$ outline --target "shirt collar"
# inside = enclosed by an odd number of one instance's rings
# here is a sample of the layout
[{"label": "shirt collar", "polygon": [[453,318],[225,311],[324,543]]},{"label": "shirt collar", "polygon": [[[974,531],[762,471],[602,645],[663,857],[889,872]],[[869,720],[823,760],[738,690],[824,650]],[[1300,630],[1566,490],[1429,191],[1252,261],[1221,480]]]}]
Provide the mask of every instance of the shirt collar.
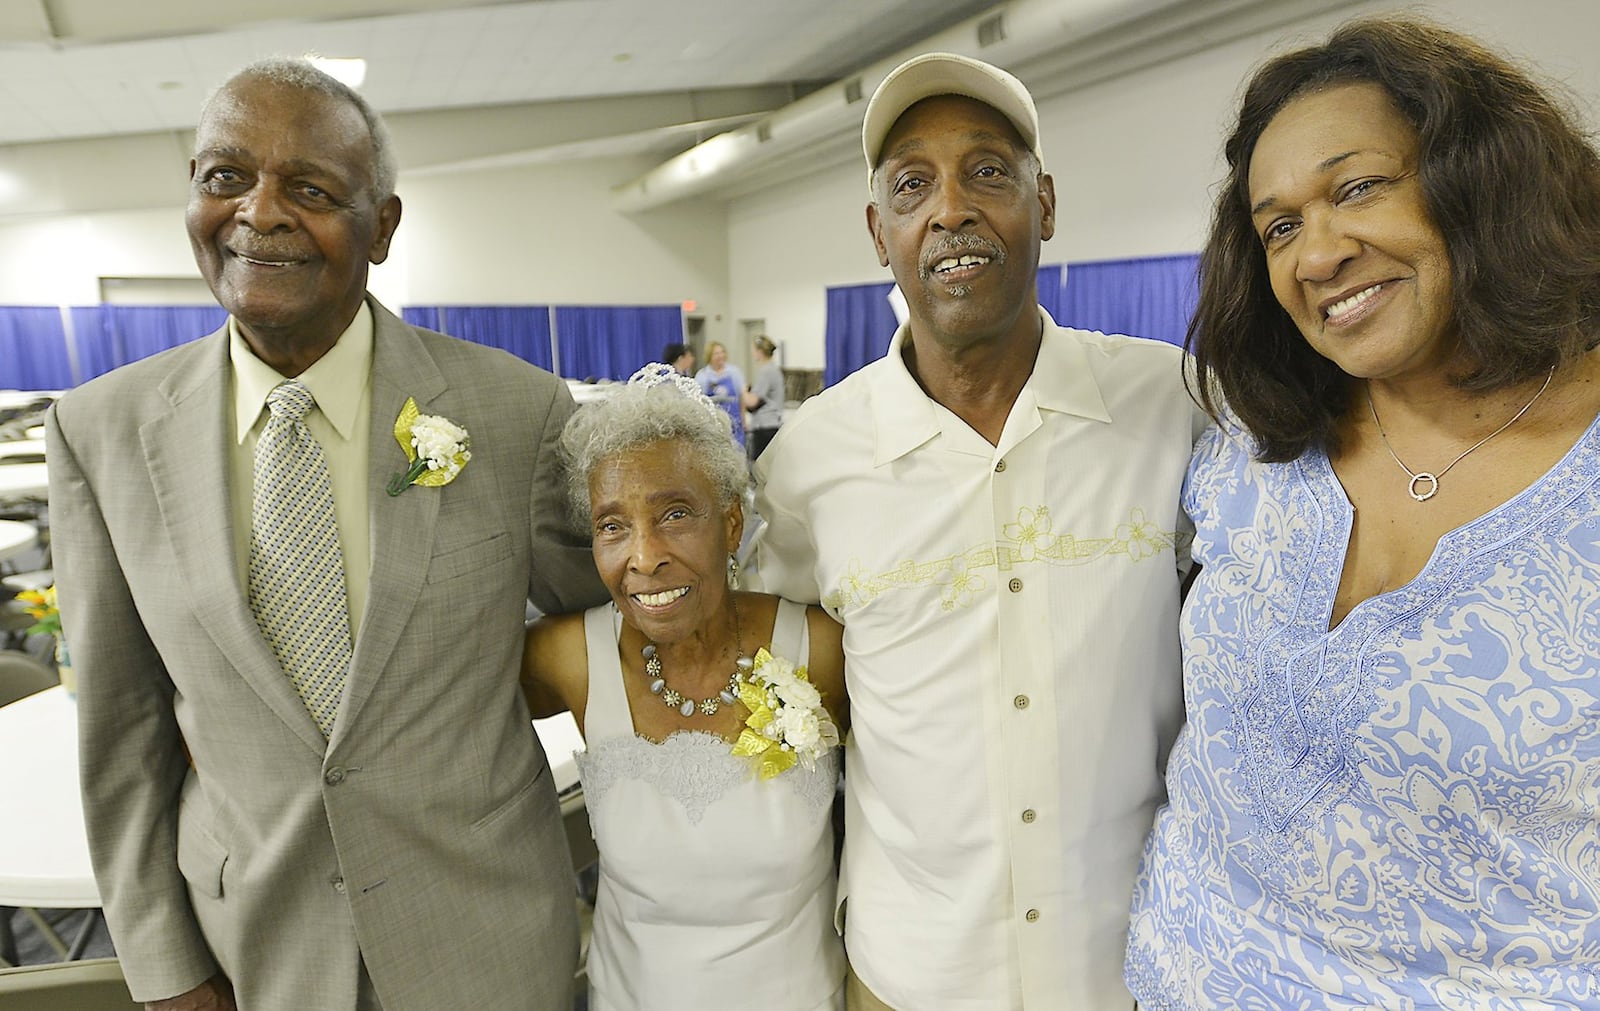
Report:
[{"label": "shirt collar", "polygon": [[1112,421],[1090,362],[1089,351],[1076,330],[1059,327],[1041,306],[1039,312],[1043,320],[1043,338],[1034,369],[1025,387],[1032,391],[1040,409],[1076,415],[1085,419],[1108,423]]},{"label": "shirt collar", "polygon": [[[877,372],[872,386],[872,407],[876,441],[874,465],[886,464],[920,447],[941,433],[941,424],[932,401],[909,373],[903,358],[904,343],[910,339],[909,324],[902,324],[896,331],[886,356],[885,367]],[[1022,404],[1030,394],[1039,410],[1071,414],[1108,424],[1111,420],[1089,361],[1088,352],[1074,331],[1060,328],[1042,307],[1037,308],[1042,321],[1042,339],[1032,372],[1017,399]]]},{"label": "shirt collar", "polygon": [[[364,300],[350,325],[326,353],[296,378],[311,392],[317,407],[342,438],[349,439],[353,433],[370,369],[374,342],[373,316]],[[229,317],[229,350],[234,382],[234,404],[236,419],[236,440],[241,444],[260,416],[268,394],[287,379],[257,357],[244,339],[235,319]]]}]

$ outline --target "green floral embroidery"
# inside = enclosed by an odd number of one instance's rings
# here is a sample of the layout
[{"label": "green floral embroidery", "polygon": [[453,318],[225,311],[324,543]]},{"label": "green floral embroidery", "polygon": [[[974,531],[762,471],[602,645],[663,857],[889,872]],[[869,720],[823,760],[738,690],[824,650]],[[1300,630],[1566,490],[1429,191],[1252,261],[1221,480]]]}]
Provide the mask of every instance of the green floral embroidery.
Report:
[{"label": "green floral embroidery", "polygon": [[1021,565],[1077,566],[1105,556],[1126,555],[1130,561],[1140,562],[1179,550],[1182,540],[1176,531],[1164,531],[1148,520],[1143,510],[1135,507],[1109,537],[1082,538],[1070,533],[1054,533],[1048,508],[1021,509],[1015,521],[1002,524],[1002,538],[993,545],[977,546],[955,555],[929,562],[903,561],[891,569],[877,573],[864,569],[859,558],[851,559],[835,590],[824,596],[823,604],[839,612],[867,603],[892,590],[937,585],[943,611],[953,611],[969,607],[990,584],[984,570],[1006,573]]},{"label": "green floral embroidery", "polygon": [[943,611],[952,611],[969,606],[973,601],[973,597],[987,588],[988,584],[982,574],[962,555],[949,560],[948,565],[934,577],[941,590],[941,606]]}]

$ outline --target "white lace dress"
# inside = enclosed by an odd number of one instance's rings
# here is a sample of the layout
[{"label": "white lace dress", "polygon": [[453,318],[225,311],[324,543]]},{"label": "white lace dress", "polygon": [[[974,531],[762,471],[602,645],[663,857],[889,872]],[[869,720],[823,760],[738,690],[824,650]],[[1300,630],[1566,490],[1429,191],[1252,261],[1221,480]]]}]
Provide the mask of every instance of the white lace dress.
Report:
[{"label": "white lace dress", "polygon": [[[832,919],[835,890],[830,813],[838,776],[838,749],[827,754],[812,772],[799,765],[763,782],[719,735],[677,731],[659,745],[635,735],[617,649],[620,618],[610,604],[587,611],[585,621],[589,662],[589,691],[585,719],[587,750],[577,759],[600,857],[599,885],[588,964],[590,1011],[712,1011],[747,1007],[771,1011],[835,1011],[843,1008],[844,956]],[[772,652],[800,664],[809,658],[804,606],[782,601],[774,627]]]}]

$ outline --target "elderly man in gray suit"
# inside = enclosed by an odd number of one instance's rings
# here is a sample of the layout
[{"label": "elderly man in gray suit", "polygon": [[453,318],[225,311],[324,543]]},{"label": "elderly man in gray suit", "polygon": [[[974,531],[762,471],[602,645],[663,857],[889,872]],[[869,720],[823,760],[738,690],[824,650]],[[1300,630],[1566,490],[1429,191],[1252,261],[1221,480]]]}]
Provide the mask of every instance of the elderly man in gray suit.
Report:
[{"label": "elderly man in gray suit", "polygon": [[206,103],[197,132],[187,223],[198,264],[231,320],[214,335],[105,375],[62,398],[49,421],[52,523],[65,630],[78,670],[83,795],[91,852],[113,938],[133,995],[154,1008],[569,1008],[577,950],[571,870],[547,762],[532,731],[517,676],[527,598],[546,611],[578,610],[606,599],[586,546],[564,531],[553,447],[573,404],[561,381],[508,355],[405,325],[365,294],[368,264],[384,261],[400,217],[390,145],[380,119],[356,93],[300,61],[267,61],[241,70]]}]

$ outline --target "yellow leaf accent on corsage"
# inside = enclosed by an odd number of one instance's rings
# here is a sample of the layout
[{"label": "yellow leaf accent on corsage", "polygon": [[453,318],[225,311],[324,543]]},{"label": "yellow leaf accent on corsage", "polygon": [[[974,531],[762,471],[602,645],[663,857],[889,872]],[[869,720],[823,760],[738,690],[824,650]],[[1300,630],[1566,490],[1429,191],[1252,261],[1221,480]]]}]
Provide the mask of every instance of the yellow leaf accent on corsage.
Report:
[{"label": "yellow leaf accent on corsage", "polygon": [[[759,732],[765,730],[775,717],[775,712],[768,704],[768,694],[766,688],[747,680],[739,682],[738,691],[740,700],[750,712],[745,725]],[[766,652],[763,648],[757,655],[756,663],[760,665],[762,655]]]},{"label": "yellow leaf accent on corsage", "polygon": [[791,751],[783,751],[779,743],[749,729],[744,729],[731,752],[737,757],[749,757],[755,759],[755,765],[759,778],[763,780],[772,779],[796,764],[797,756]]},{"label": "yellow leaf accent on corsage", "polygon": [[[753,757],[759,777],[764,780],[773,778],[794,765],[797,759],[794,753],[783,750],[778,740],[767,736],[765,732],[772,724],[776,716],[774,709],[768,705],[768,692],[765,687],[746,680],[738,685],[738,696],[750,713],[732,752],[737,757]],[[755,658],[755,670],[771,659],[766,649],[760,649]]]},{"label": "yellow leaf accent on corsage", "polygon": [[394,428],[394,435],[406,455],[408,462],[414,462],[417,454],[411,442],[411,427],[421,414],[415,403],[414,398],[408,397],[405,402],[396,420]]},{"label": "yellow leaf accent on corsage", "polygon": [[408,397],[395,421],[394,436],[407,456],[408,466],[405,472],[393,475],[387,487],[389,496],[398,496],[409,486],[441,487],[452,482],[471,458],[467,431],[440,416],[421,415],[413,398]]}]

